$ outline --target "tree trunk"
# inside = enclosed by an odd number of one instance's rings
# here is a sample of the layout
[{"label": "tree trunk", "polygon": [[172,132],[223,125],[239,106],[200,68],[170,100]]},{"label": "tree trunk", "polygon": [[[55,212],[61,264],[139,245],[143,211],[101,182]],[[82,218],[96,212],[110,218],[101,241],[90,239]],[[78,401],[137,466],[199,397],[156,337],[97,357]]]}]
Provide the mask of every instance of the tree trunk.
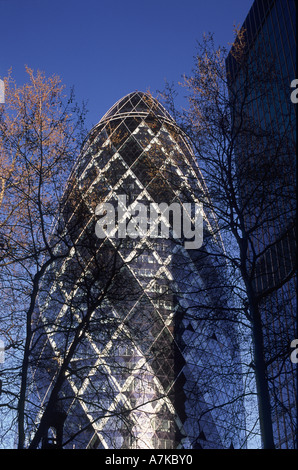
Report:
[{"label": "tree trunk", "polygon": [[25,416],[25,409],[27,386],[27,382],[29,363],[30,347],[32,336],[32,316],[35,309],[37,296],[39,291],[40,281],[44,273],[49,265],[56,259],[52,257],[47,260],[41,268],[35,275],[33,279],[33,287],[30,300],[30,305],[26,314],[26,338],[25,342],[22,366],[21,371],[21,380],[20,393],[17,410],[18,416],[17,420],[18,426],[18,449],[23,449],[25,442],[25,428],[24,424]]},{"label": "tree trunk", "polygon": [[273,433],[271,407],[266,366],[264,352],[264,340],[262,324],[260,311],[250,281],[246,283],[248,297],[249,309],[252,321],[252,330],[254,353],[254,363],[259,411],[259,415],[262,441],[264,449],[275,449]]},{"label": "tree trunk", "polygon": [[17,410],[18,414],[18,449],[23,449],[25,441],[25,430],[24,426],[25,412],[26,395],[27,387],[27,380],[29,364],[30,346],[32,335],[32,315],[34,311],[39,287],[39,283],[41,276],[47,267],[48,263],[42,269],[42,270],[36,273],[33,280],[33,287],[31,295],[30,304],[29,308],[26,315],[26,338],[25,342],[23,359],[21,373],[21,378],[20,397],[19,397]]}]

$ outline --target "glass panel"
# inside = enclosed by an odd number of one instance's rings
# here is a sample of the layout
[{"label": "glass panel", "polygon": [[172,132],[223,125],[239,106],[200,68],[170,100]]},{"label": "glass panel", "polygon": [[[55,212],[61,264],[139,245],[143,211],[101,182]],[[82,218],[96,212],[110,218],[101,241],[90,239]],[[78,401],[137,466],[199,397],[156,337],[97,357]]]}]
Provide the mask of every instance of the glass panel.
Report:
[{"label": "glass panel", "polygon": [[131,133],[135,131],[136,127],[137,128],[141,121],[141,119],[139,118],[127,117],[129,118],[125,118],[124,122]]},{"label": "glass panel", "polygon": [[127,128],[123,122],[114,132],[110,138],[112,142],[116,149],[119,149],[120,147],[125,141],[128,137],[129,136],[129,132]]},{"label": "glass panel", "polygon": [[142,149],[134,138],[131,136],[127,141],[121,148],[119,151],[122,157],[128,165],[129,166],[131,166],[140,155],[142,153]]}]

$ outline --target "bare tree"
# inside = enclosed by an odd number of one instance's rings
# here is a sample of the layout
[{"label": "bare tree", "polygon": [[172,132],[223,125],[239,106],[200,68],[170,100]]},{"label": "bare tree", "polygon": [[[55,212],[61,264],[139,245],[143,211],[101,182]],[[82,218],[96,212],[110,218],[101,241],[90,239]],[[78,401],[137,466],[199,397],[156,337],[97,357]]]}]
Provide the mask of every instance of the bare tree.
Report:
[{"label": "bare tree", "polygon": [[[95,206],[106,196],[107,188],[102,178],[87,192],[97,175],[96,168],[86,169],[95,145],[99,151],[103,142],[93,141],[93,135],[89,136],[87,151],[74,167],[74,161],[81,151],[84,113],[73,102],[73,95],[68,101],[63,99],[61,82],[58,77],[47,79],[40,71],[36,75],[28,68],[29,84],[19,88],[14,85],[10,76],[6,80],[6,106],[1,115],[2,213],[1,225],[2,247],[2,268],[3,314],[1,320],[1,331],[5,335],[7,356],[2,372],[2,383],[3,441],[15,432],[18,449],[48,447],[52,438],[56,447],[72,445],[74,438],[84,446],[92,434],[92,425],[109,416],[115,416],[114,425],[126,428],[127,442],[131,439],[131,411],[142,407],[146,403],[112,403],[118,393],[113,377],[117,374],[128,379],[133,373],[148,403],[163,397],[150,383],[151,379],[146,366],[137,355],[137,344],[147,343],[148,327],[152,324],[145,302],[143,316],[133,315],[126,325],[111,313],[116,306],[119,310],[131,309],[140,290],[127,266],[127,255],[131,263],[137,260],[144,249],[136,249],[133,257],[131,243],[123,241],[113,244],[108,240],[99,240],[95,233]],[[107,365],[100,356],[116,334],[119,352],[114,350]],[[115,167],[110,170],[108,181],[119,178],[119,171]],[[114,135],[113,146],[120,145],[123,135]],[[123,189],[130,200],[130,182]],[[104,149],[109,159],[113,153],[113,148]],[[62,435],[63,423],[67,419],[66,434]],[[124,350],[134,350],[133,354],[125,354]]]},{"label": "bare tree", "polygon": [[[35,73],[26,66],[29,82],[22,86],[16,86],[10,73],[5,80],[6,103],[0,109],[1,216],[0,224],[1,238],[1,287],[2,293],[1,334],[5,339],[6,361],[1,373],[3,377],[2,401],[1,410],[14,410],[18,415],[12,419],[17,422],[19,448],[24,447],[25,433],[24,423],[26,402],[30,346],[32,335],[32,320],[35,309],[40,282],[47,268],[62,256],[54,254],[54,246],[49,237],[51,227],[55,220],[57,206],[62,194],[61,190],[67,178],[75,156],[80,149],[83,133],[83,123],[85,111],[80,109],[75,105],[73,91],[67,99],[61,80],[56,76],[48,78],[41,72]],[[7,418],[3,421],[8,427]]]},{"label": "bare tree", "polygon": [[[271,106],[278,91],[284,96],[287,83],[261,49],[255,50],[256,60],[247,53],[244,30],[236,31],[236,38],[231,54],[240,79],[233,83],[226,67],[227,49],[215,47],[212,35],[206,35],[198,45],[192,75],[184,77],[182,84],[186,89],[189,108],[180,113],[175,106],[177,92],[174,86],[167,85],[163,96],[167,106],[192,141],[210,196],[204,203],[216,216],[219,232],[224,240],[225,253],[217,253],[218,258],[225,259],[233,275],[230,279],[230,289],[236,299],[236,314],[229,321],[245,323],[251,331],[253,351],[252,361],[246,370],[253,370],[255,375],[261,433],[264,448],[271,448],[275,446],[273,429],[278,419],[276,415],[282,407],[291,428],[289,442],[292,447],[295,426],[293,413],[294,399],[293,367],[289,359],[289,348],[291,337],[295,337],[294,279],[295,269],[294,252],[295,202],[294,193],[294,143],[289,137],[293,124],[292,116],[285,111],[283,127],[268,112],[267,119],[261,126],[256,116],[257,106]],[[291,401],[283,401],[276,385],[276,377],[292,395]]]}]

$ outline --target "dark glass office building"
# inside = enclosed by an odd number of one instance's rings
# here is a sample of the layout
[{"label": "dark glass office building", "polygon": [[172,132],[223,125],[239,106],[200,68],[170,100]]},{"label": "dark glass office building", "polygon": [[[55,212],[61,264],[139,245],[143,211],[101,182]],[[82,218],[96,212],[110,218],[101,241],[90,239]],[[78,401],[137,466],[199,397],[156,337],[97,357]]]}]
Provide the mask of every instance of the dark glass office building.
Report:
[{"label": "dark glass office building", "polygon": [[[251,255],[255,292],[263,297],[261,307],[267,369],[271,399],[274,437],[276,448],[292,448],[297,446],[297,369],[290,359],[290,343],[297,335],[296,298],[296,117],[295,105],[291,102],[291,82],[296,76],[296,2],[292,0],[255,0],[243,25],[245,49],[242,62],[235,59],[235,48],[232,48],[226,62],[232,106],[239,111],[242,105],[241,118],[254,122],[255,135],[251,134],[245,139],[239,140],[238,150],[235,161],[239,169],[244,166],[242,162],[247,161],[247,173],[241,175],[241,188],[246,226],[248,230],[259,220],[259,227],[254,233],[254,251]],[[266,186],[266,194],[256,191],[252,194],[252,187],[257,188],[256,180],[260,181],[270,177],[272,182]],[[241,100],[245,93],[247,97],[245,107]],[[253,181],[248,181],[251,172]]]},{"label": "dark glass office building", "polygon": [[[48,271],[39,295],[39,310],[36,314],[34,349],[37,359],[33,368],[35,405],[45,407],[54,388],[63,361],[68,361],[63,384],[57,395],[55,410],[43,440],[44,447],[57,444],[66,448],[130,449],[205,448],[237,448],[245,446],[240,359],[236,333],[231,322],[225,321],[231,300],[224,286],[225,268],[216,256],[223,248],[213,215],[204,211],[207,191],[189,142],[168,113],[149,93],[133,92],[117,102],[91,131],[69,179],[62,203],[60,220],[53,232],[54,253],[62,255]],[[203,203],[203,242],[190,248],[185,244],[191,240],[185,232],[179,234],[179,220],[175,226],[173,211],[167,220],[168,234],[155,231],[154,218],[148,218],[147,230],[140,234],[138,223],[128,236],[120,236],[119,227],[123,227],[123,217],[130,223],[128,207],[140,211],[140,205],[151,211],[164,204],[180,210],[183,204],[190,204],[189,223],[194,229],[196,204]],[[111,210],[115,217],[118,234],[106,225],[106,236],[97,237],[96,225]]]}]

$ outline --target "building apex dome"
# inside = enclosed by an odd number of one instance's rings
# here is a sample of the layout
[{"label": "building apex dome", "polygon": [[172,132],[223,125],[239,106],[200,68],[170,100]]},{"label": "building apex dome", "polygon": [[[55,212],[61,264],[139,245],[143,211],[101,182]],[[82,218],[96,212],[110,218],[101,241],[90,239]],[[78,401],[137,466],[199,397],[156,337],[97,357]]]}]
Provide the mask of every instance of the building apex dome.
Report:
[{"label": "building apex dome", "polygon": [[170,115],[166,110],[150,93],[146,92],[135,91],[135,92],[130,93],[122,98],[113,105],[103,117],[100,121],[100,123],[106,120],[119,118],[129,114],[131,116],[142,116],[147,115],[151,113],[158,117],[172,121],[172,117]]}]

